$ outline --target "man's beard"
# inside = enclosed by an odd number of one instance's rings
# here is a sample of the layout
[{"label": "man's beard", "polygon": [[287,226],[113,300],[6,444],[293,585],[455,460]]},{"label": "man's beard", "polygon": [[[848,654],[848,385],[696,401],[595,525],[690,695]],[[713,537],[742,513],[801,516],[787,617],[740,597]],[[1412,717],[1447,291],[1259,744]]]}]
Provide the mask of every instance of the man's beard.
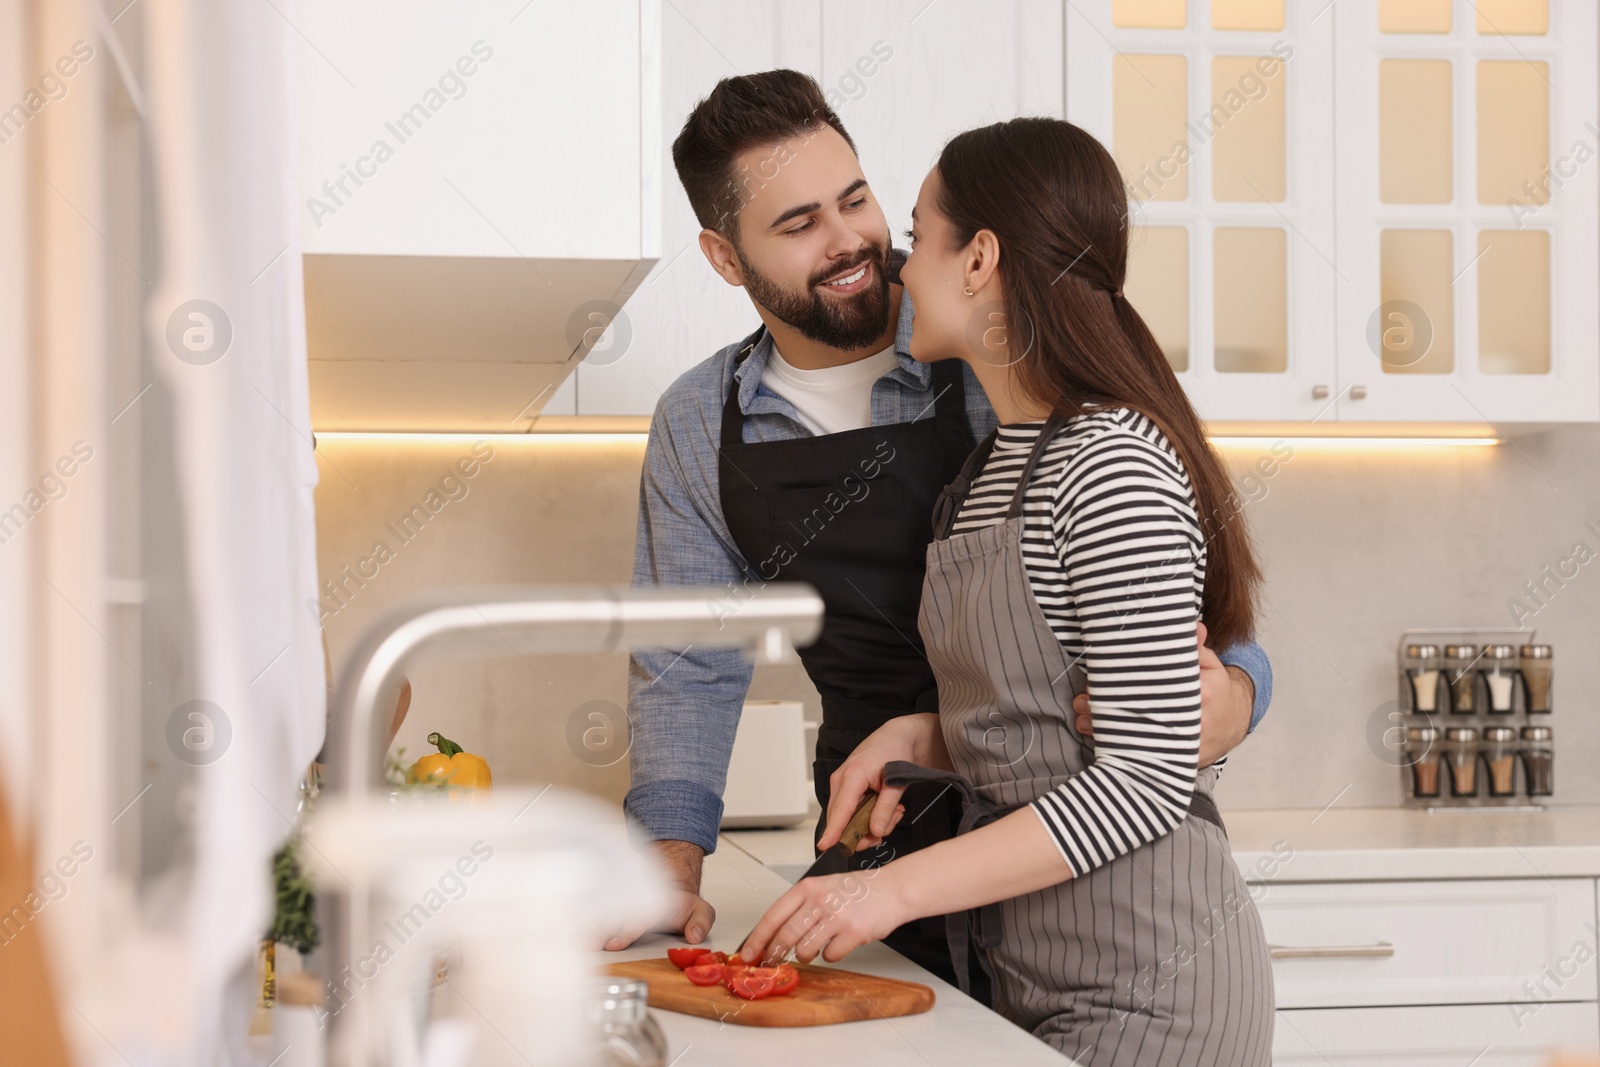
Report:
[{"label": "man's beard", "polygon": [[[789,289],[754,268],[739,249],[735,249],[745,274],[745,285],[754,300],[782,321],[793,327],[809,340],[845,351],[861,349],[879,340],[888,328],[891,306],[887,268],[888,241],[881,248],[869,247],[851,264],[832,264],[808,282],[804,293]],[[875,282],[866,289],[845,299],[825,297],[816,287],[826,278],[834,277],[861,263],[872,263]]]}]

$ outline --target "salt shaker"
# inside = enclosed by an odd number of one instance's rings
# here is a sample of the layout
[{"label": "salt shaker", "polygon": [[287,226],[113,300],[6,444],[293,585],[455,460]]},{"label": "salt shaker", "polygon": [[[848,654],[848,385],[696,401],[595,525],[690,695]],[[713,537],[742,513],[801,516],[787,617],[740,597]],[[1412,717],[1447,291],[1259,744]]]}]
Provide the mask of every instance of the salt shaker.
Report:
[{"label": "salt shaker", "polygon": [[1513,710],[1513,699],[1518,668],[1516,647],[1509,645],[1489,645],[1484,648],[1479,671],[1485,683],[1484,690],[1487,701],[1487,711],[1492,714],[1510,714]]},{"label": "salt shaker", "polygon": [[600,998],[596,1012],[604,1064],[608,1067],[663,1067],[666,1063],[667,1045],[664,1033],[647,1008],[648,985],[645,981],[618,979],[604,981],[599,989]]},{"label": "salt shaker", "polygon": [[1408,690],[1410,711],[1419,714],[1431,714],[1437,710],[1438,693],[1441,674],[1440,646],[1429,644],[1415,644],[1406,646],[1404,659],[1403,684]]}]

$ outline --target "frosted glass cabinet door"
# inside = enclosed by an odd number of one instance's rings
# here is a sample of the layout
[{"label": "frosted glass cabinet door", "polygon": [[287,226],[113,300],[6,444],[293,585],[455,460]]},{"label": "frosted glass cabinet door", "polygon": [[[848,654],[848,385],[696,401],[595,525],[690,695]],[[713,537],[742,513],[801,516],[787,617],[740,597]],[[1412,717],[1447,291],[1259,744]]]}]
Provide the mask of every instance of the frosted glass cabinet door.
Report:
[{"label": "frosted glass cabinet door", "polygon": [[1451,5],[1443,0],[1383,0],[1375,5],[1338,5],[1332,13],[1337,35],[1339,93],[1336,138],[1339,291],[1337,340],[1341,419],[1361,421],[1463,421],[1495,424],[1600,420],[1600,331],[1595,308],[1600,285],[1600,172],[1588,163],[1600,150],[1595,125],[1597,14],[1593,3],[1547,4],[1538,0],[1500,0]]},{"label": "frosted glass cabinet door", "polygon": [[1212,421],[1311,420],[1337,417],[1333,310],[1336,286],[1331,158],[1333,117],[1332,18],[1313,19],[1316,6],[1272,0],[1213,0],[1208,4],[1077,0],[1066,6],[1067,115],[1110,148],[1129,188],[1132,230],[1127,294],[1150,327],[1201,416]]}]

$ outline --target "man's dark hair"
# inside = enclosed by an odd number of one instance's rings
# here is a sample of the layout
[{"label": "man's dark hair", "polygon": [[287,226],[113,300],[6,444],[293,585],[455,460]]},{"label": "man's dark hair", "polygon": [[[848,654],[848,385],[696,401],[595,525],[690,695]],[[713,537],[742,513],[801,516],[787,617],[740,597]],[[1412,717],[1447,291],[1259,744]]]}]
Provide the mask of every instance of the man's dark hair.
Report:
[{"label": "man's dark hair", "polygon": [[774,144],[827,127],[835,129],[855,151],[855,146],[815,79],[799,71],[781,69],[722,79],[690,113],[672,148],[675,167],[700,224],[737,243],[737,225],[740,209],[773,174],[735,173],[736,156],[752,148]]}]

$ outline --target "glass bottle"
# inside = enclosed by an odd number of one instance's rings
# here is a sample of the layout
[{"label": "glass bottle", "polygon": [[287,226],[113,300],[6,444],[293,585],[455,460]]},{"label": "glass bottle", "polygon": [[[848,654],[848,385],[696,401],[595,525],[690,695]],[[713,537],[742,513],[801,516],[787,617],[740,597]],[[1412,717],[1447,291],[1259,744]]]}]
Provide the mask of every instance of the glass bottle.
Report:
[{"label": "glass bottle", "polygon": [[1452,714],[1470,715],[1477,712],[1477,690],[1475,669],[1479,651],[1476,645],[1464,644],[1460,645],[1446,645],[1443,650],[1444,672],[1450,691],[1450,710]]},{"label": "glass bottle", "polygon": [[1411,713],[1430,714],[1437,710],[1439,685],[1441,677],[1441,663],[1439,646],[1431,644],[1406,645],[1403,668],[1404,687],[1403,699],[1407,700]]},{"label": "glass bottle", "polygon": [[645,981],[619,979],[603,981],[599,989],[600,998],[596,1012],[602,1050],[602,1063],[607,1067],[665,1067],[667,1047],[664,1033],[647,1009],[648,985]]},{"label": "glass bottle", "polygon": [[1478,671],[1484,682],[1484,692],[1487,711],[1492,714],[1510,714],[1514,709],[1514,696],[1517,673],[1517,650],[1512,645],[1489,645],[1484,648]]},{"label": "glass bottle", "polygon": [[1446,730],[1445,759],[1449,770],[1452,797],[1472,797],[1478,795],[1477,771],[1478,755],[1478,731],[1471,727],[1451,727]]},{"label": "glass bottle", "polygon": [[1515,729],[1508,726],[1491,726],[1484,729],[1482,751],[1487,772],[1487,795],[1491,797],[1510,797],[1515,795],[1515,770],[1518,754]]},{"label": "glass bottle", "polygon": [[1526,710],[1528,714],[1548,714],[1551,710],[1551,690],[1553,678],[1553,660],[1552,647],[1548,645],[1523,645],[1520,649],[1520,672],[1523,683]]},{"label": "glass bottle", "polygon": [[1411,772],[1411,793],[1413,797],[1424,798],[1438,797],[1440,793],[1440,747],[1438,743],[1438,730],[1431,726],[1411,726],[1406,731],[1405,753]]},{"label": "glass bottle", "polygon": [[1553,795],[1553,735],[1550,727],[1540,726],[1524,726],[1522,730],[1522,756],[1527,796],[1532,797]]}]

